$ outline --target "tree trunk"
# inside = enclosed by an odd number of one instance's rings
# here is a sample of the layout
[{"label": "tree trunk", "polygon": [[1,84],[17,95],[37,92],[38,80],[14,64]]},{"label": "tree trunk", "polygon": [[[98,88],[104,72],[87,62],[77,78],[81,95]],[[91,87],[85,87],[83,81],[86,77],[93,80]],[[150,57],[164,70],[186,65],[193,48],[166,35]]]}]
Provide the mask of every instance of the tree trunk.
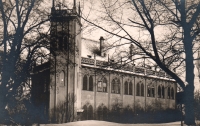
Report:
[{"label": "tree trunk", "polygon": [[0,123],[6,124],[4,123],[6,123],[6,119],[8,119],[8,114],[6,109],[5,109],[7,102],[8,98],[7,100],[6,96],[8,92],[8,90],[5,83],[8,78],[5,74],[6,73],[2,72],[2,75],[0,89]]},{"label": "tree trunk", "polygon": [[8,116],[6,109],[5,111],[6,103],[6,94],[5,96],[6,92],[6,88],[5,90],[6,86],[5,88],[1,83],[0,88],[0,124],[5,124],[6,122],[6,118],[8,117],[7,114]]},{"label": "tree trunk", "polygon": [[191,34],[188,34],[190,33],[186,34],[187,32],[185,32],[185,36],[184,40],[182,41],[184,41],[185,49],[186,59],[185,57],[186,69],[186,80],[187,84],[184,91],[185,101],[185,124],[190,125],[195,125],[194,108],[194,67],[193,58],[194,60],[193,55],[192,44],[192,40],[189,35]]},{"label": "tree trunk", "polygon": [[193,89],[194,89],[193,87],[195,86],[189,85],[187,87],[186,85],[185,94],[185,124],[190,125],[195,125],[194,108],[194,93]]}]

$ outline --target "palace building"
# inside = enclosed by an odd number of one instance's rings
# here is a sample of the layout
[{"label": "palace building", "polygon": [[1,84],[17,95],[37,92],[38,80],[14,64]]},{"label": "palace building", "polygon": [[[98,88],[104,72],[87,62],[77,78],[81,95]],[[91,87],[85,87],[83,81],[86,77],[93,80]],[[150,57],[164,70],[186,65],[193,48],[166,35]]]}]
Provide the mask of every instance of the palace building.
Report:
[{"label": "palace building", "polygon": [[[46,117],[51,121],[55,119],[61,122],[76,120],[91,119],[104,119],[106,112],[112,109],[113,105],[119,103],[122,108],[128,106],[134,110],[138,105],[145,109],[149,105],[156,101],[160,101],[163,108],[175,108],[176,104],[176,96],[177,86],[176,82],[163,71],[156,71],[152,69],[148,69],[143,67],[138,67],[132,63],[119,62],[114,59],[109,58],[109,51],[104,50],[105,41],[103,37],[92,40],[81,37],[81,26],[80,7],[76,8],[75,0],[72,9],[67,9],[55,6],[53,0],[53,5],[50,18],[51,26],[51,39],[50,46],[51,44],[50,52],[51,56],[48,62],[34,67],[32,78],[32,93],[31,97],[33,104],[40,107],[45,117]],[[133,45],[130,45],[130,52],[134,52]],[[99,116],[100,112],[104,113]]]}]

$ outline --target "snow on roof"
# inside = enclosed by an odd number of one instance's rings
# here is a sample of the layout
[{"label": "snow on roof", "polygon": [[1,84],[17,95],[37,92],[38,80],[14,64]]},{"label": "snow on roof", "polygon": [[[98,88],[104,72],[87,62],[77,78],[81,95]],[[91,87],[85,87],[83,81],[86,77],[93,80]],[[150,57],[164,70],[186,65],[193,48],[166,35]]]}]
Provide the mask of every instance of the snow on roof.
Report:
[{"label": "snow on roof", "polygon": [[98,54],[100,51],[100,41],[92,40],[93,39],[82,38],[81,45],[82,43],[81,47],[82,45],[81,53],[81,57],[91,58],[92,59],[96,58],[97,60],[106,61],[108,60],[108,56],[110,55],[108,55],[110,50],[104,51],[103,54],[104,52],[104,56],[100,56],[100,54]]},{"label": "snow on roof", "polygon": [[94,59],[96,58],[96,60],[104,61],[108,61],[108,59],[113,60],[116,62],[121,62],[121,59],[129,61],[127,59],[127,55],[126,53],[125,55],[121,54],[126,51],[129,52],[129,50],[125,49],[125,51],[124,50],[119,54],[120,51],[119,46],[116,46],[116,47],[112,45],[110,45],[110,43],[105,40],[103,45],[103,56],[101,56],[100,51],[100,40],[98,39],[94,40],[85,38],[82,38],[81,42],[82,46],[81,51],[81,57],[89,58]]}]

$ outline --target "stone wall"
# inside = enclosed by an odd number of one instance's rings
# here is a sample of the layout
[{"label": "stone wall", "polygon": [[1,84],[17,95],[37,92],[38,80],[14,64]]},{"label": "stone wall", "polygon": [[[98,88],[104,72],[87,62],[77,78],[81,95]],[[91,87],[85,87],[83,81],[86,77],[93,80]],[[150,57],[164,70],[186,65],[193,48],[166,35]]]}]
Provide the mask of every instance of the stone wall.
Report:
[{"label": "stone wall", "polygon": [[[146,76],[139,75],[133,74],[128,74],[121,72],[117,72],[102,70],[103,71],[94,69],[96,68],[83,67],[82,70],[82,77],[85,75],[89,76],[93,76],[93,91],[82,90],[81,93],[81,104],[82,108],[85,104],[90,104],[93,106],[93,110],[94,114],[95,112],[99,106],[104,105],[110,110],[112,109],[112,105],[116,104],[117,103],[121,104],[122,107],[126,107],[129,106],[133,109],[138,105],[145,109],[151,105],[151,106],[159,103],[162,108],[164,109],[171,108],[175,108],[176,102],[175,103],[176,93],[176,84],[174,81],[160,78],[154,78]],[[98,91],[99,86],[98,84],[100,79],[105,77],[107,81],[107,90],[106,92]],[[120,91],[118,92],[113,92],[112,89],[112,81],[119,79],[120,85]],[[132,83],[132,94],[125,94],[125,87],[124,82]],[[168,95],[168,88],[172,89],[173,87],[174,94],[173,92],[173,97],[169,98]],[[163,86],[164,88],[163,97],[159,96],[162,92],[158,92],[158,86],[162,87]],[[139,84],[140,89],[139,94],[137,94],[137,84]],[[83,81],[81,81],[81,85],[83,85]],[[142,88],[141,84],[142,86],[143,84],[143,90]],[[149,91],[147,90],[150,89]]]}]

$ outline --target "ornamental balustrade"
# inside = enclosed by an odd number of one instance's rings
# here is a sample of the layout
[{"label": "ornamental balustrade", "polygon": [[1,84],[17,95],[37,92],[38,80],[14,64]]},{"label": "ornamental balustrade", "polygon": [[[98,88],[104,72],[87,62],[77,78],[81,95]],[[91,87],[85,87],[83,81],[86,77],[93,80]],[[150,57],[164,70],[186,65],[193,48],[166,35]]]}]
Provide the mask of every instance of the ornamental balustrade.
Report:
[{"label": "ornamental balustrade", "polygon": [[140,74],[149,75],[161,77],[163,77],[167,78],[172,79],[172,77],[168,75],[163,71],[159,71],[157,72],[153,70],[140,67],[133,67],[132,65],[128,64],[120,64],[112,62],[109,63],[105,61],[103,61],[87,58],[82,57],[81,59],[81,63],[84,64],[92,65],[100,67],[106,67],[115,69],[120,70],[132,72]]},{"label": "ornamental balustrade", "polygon": [[96,60],[96,66],[108,66],[108,62]]},{"label": "ornamental balustrade", "polygon": [[83,58],[83,56],[81,59],[81,63],[84,64],[94,65],[95,61],[94,59],[87,58]]},{"label": "ornamental balustrade", "polygon": [[146,69],[146,74],[149,75],[155,75],[156,71],[150,69]]},{"label": "ornamental balustrade", "polygon": [[165,77],[165,73],[166,72],[160,71],[155,74],[160,77]]},{"label": "ornamental balustrade", "polygon": [[145,68],[137,67],[135,67],[135,73],[145,74]]}]

